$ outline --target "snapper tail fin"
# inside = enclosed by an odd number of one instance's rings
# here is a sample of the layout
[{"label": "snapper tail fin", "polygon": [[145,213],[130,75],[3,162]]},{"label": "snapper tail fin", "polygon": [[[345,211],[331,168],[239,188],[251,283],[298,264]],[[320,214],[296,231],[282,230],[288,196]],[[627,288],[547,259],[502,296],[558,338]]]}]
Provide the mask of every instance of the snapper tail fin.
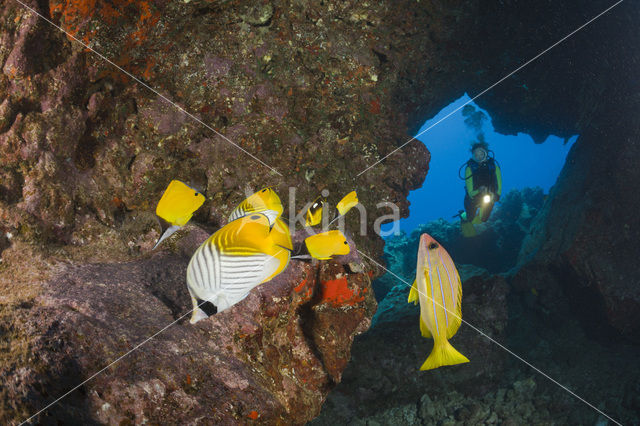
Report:
[{"label": "snapper tail fin", "polygon": [[429,356],[420,368],[421,371],[433,369],[447,365],[454,365],[469,362],[467,358],[456,350],[446,339],[435,339],[433,349]]}]

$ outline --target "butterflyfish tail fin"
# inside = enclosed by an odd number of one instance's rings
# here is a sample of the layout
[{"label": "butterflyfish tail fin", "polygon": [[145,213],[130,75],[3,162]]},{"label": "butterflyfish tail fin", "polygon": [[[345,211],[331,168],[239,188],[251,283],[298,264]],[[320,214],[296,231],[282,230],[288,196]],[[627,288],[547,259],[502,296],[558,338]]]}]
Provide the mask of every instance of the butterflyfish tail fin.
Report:
[{"label": "butterflyfish tail fin", "polygon": [[165,231],[155,245],[152,250],[155,250],[161,243],[162,242],[168,238],[173,234],[181,228],[179,227],[181,226],[173,225],[168,228]]},{"label": "butterflyfish tail fin", "polygon": [[190,324],[194,324],[203,319],[209,318],[208,317],[208,316],[203,310],[198,307],[197,307],[193,310],[192,315],[190,321],[189,320]]},{"label": "butterflyfish tail fin", "polygon": [[414,302],[412,303],[417,304],[419,300],[418,295],[417,286],[417,282],[415,279],[410,290],[408,298],[408,303]]},{"label": "butterflyfish tail fin", "polygon": [[208,315],[199,307],[198,300],[195,296],[188,284],[187,288],[191,297],[193,307],[192,314],[190,320],[190,324],[194,324],[203,319],[208,318]]},{"label": "butterflyfish tail fin", "polygon": [[439,339],[434,341],[434,347],[429,356],[420,368],[421,371],[433,369],[440,367],[440,366],[453,365],[469,362],[467,358],[456,350],[446,339]]}]

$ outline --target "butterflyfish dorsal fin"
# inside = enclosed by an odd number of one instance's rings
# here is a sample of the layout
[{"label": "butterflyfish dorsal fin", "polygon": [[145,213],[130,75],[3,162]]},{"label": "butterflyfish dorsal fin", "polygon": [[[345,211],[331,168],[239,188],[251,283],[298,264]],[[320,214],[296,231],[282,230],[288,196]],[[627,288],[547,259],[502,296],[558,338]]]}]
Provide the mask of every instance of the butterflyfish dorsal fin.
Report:
[{"label": "butterflyfish dorsal fin", "polygon": [[283,247],[289,250],[293,250],[293,245],[289,228],[285,221],[280,218],[276,218],[273,225],[270,233],[273,240],[276,245]]}]

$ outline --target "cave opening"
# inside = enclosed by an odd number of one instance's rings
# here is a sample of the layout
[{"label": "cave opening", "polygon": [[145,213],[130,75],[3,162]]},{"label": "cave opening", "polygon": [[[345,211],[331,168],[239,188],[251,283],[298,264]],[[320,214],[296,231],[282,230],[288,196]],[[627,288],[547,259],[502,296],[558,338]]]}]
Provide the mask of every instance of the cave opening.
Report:
[{"label": "cave opening", "polygon": [[[396,229],[409,233],[419,225],[442,218],[449,222],[457,222],[453,217],[463,207],[464,189],[464,181],[458,177],[460,168],[470,157],[470,146],[475,141],[486,141],[499,164],[502,174],[503,196],[512,190],[520,190],[539,187],[546,195],[555,183],[569,151],[579,136],[574,135],[567,139],[551,135],[543,141],[535,141],[529,134],[505,135],[497,132],[492,125],[490,114],[471,101],[467,93],[448,105],[432,118],[426,121],[417,133],[417,139],[423,143],[431,153],[431,159],[427,176],[422,186],[409,194],[410,208],[409,217],[400,220]],[[382,230],[389,231],[393,229],[393,224],[387,224]]]},{"label": "cave opening", "polygon": [[[458,264],[471,264],[485,269],[491,273],[506,272],[516,265],[521,246],[537,214],[541,211],[551,187],[555,184],[569,152],[579,135],[566,138],[550,136],[543,140],[536,140],[528,134],[503,135],[494,129],[490,113],[478,107],[466,93],[424,123],[417,133],[417,139],[425,145],[431,154],[428,173],[422,187],[411,192],[408,198],[411,204],[409,217],[382,227],[383,237],[386,232],[385,260],[394,273],[414,270],[418,238],[423,233],[428,233],[441,242]],[[460,220],[456,217],[464,208],[464,168],[471,155],[470,146],[477,141],[483,141],[489,144],[490,156],[494,156],[502,174],[502,193],[487,222],[475,226],[478,235],[467,238],[461,234]],[[383,298],[389,288],[384,285],[375,289],[377,297]]]}]

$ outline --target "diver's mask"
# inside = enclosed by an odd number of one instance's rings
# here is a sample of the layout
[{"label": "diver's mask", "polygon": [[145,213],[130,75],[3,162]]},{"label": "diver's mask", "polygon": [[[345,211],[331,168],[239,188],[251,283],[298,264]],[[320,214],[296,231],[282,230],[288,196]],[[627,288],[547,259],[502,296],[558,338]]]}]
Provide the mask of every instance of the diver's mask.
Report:
[{"label": "diver's mask", "polygon": [[474,149],[473,152],[473,160],[480,164],[486,161],[488,157],[488,151],[483,148],[477,147],[479,148]]}]

